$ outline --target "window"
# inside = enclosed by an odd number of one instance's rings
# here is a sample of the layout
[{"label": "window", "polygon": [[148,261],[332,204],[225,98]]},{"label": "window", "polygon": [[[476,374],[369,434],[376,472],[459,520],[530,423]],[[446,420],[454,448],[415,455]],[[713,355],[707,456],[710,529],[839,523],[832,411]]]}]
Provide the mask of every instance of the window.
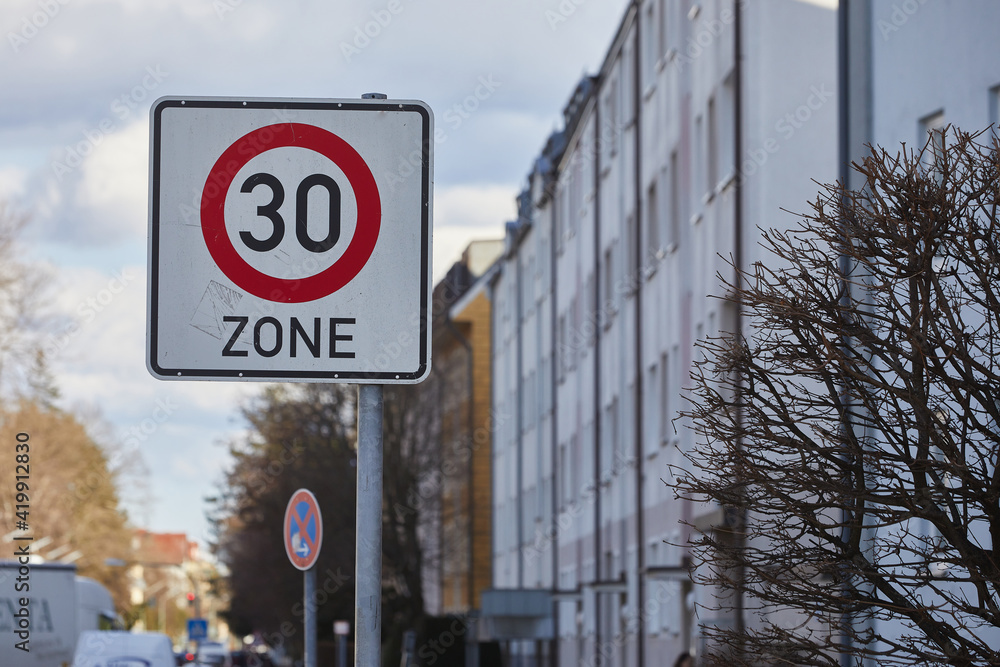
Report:
[{"label": "window", "polygon": [[569,356],[569,368],[572,370],[576,368],[580,345],[579,326],[580,321],[579,314],[579,295],[577,292],[573,297],[570,306],[570,311],[569,324],[570,330],[568,338],[568,343],[570,347]]},{"label": "window", "polygon": [[612,77],[608,83],[608,90],[604,100],[604,111],[606,119],[604,123],[605,129],[601,133],[601,138],[606,142],[605,151],[605,158],[609,159],[615,156],[618,150],[618,138],[620,121],[619,117],[620,95],[617,77]]},{"label": "window", "polygon": [[[624,432],[615,463],[616,470],[620,473],[624,472],[624,462],[629,459],[629,452],[635,452],[635,445],[643,424],[637,423],[635,419],[638,396],[636,381],[629,385],[622,408],[623,417],[622,424]],[[641,376],[636,380],[641,381]],[[627,503],[632,501],[628,499]]]},{"label": "window", "polygon": [[944,111],[942,110],[925,117],[920,121],[920,134],[918,138],[918,146],[923,147],[926,143],[926,148],[923,153],[922,162],[927,169],[936,170],[935,166],[942,155],[945,143],[945,137],[944,133],[945,123]]},{"label": "window", "polygon": [[704,152],[705,147],[704,124],[702,115],[698,115],[695,120],[695,128],[693,140],[693,168],[694,176],[693,191],[699,198],[705,194],[705,182],[706,168]]},{"label": "window", "polygon": [[567,499],[571,501],[576,498],[579,492],[580,478],[580,461],[581,457],[580,446],[580,437],[578,432],[574,432],[571,438],[570,453],[570,459],[568,463],[568,480],[569,486],[567,490]]},{"label": "window", "polygon": [[531,425],[530,420],[530,397],[529,393],[531,388],[530,383],[528,378],[522,375],[520,378],[520,385],[519,390],[520,406],[522,418],[521,429],[522,427],[522,433],[530,429]]},{"label": "window", "polygon": [[636,224],[634,215],[629,215],[626,220],[625,229],[626,238],[624,243],[626,275],[629,287],[628,292],[632,293],[638,271],[636,263]]},{"label": "window", "polygon": [[681,32],[683,24],[683,9],[679,0],[668,0],[669,8],[664,19],[666,23],[667,39],[668,48],[681,49]]},{"label": "window", "polygon": [[661,403],[660,408],[659,435],[661,444],[665,444],[669,439],[672,415],[671,414],[671,407],[672,403],[670,394],[669,371],[670,373],[669,356],[667,353],[662,353],[660,360],[660,395]]},{"label": "window", "polygon": [[707,109],[707,136],[706,140],[707,144],[706,150],[707,156],[707,176],[706,195],[711,196],[719,181],[718,150],[718,120],[716,116],[717,110],[714,98],[709,98]]},{"label": "window", "polygon": [[659,0],[658,5],[658,20],[656,23],[656,27],[658,47],[658,56],[662,56],[666,53],[667,47],[666,41],[667,37],[666,32],[667,0]]},{"label": "window", "polygon": [[[612,402],[609,424],[611,431],[611,445],[608,449],[617,452],[621,442],[619,420],[619,403],[617,395]],[[609,472],[611,467],[609,464],[608,468]]]},{"label": "window", "polygon": [[726,180],[736,173],[735,156],[735,111],[734,74],[730,74],[725,80],[720,91],[718,101],[717,149],[719,154],[718,161],[719,177]]},{"label": "window", "polygon": [[995,130],[1000,126],[1000,84],[990,89],[989,94],[989,122],[993,125]]},{"label": "window", "polygon": [[678,246],[680,242],[680,237],[679,233],[681,212],[679,203],[680,195],[678,167],[678,155],[676,150],[673,150],[670,157],[669,176],[669,191],[668,195],[669,203],[668,230],[667,240],[668,248],[672,250]]},{"label": "window", "polygon": [[549,249],[549,241],[548,237],[541,238],[541,250],[539,266],[540,272],[540,278],[542,282],[542,296],[548,295],[550,285],[549,272],[551,261],[551,257]]},{"label": "window", "polygon": [[596,288],[594,273],[588,273],[585,283],[581,311],[583,318],[579,326],[580,333],[579,338],[588,348],[594,344],[597,323],[594,316],[594,308],[596,296],[595,292]]},{"label": "window", "polygon": [[650,184],[647,195],[647,241],[649,254],[654,254],[660,247],[659,229],[660,221],[656,182]]},{"label": "window", "polygon": [[[555,364],[556,357],[552,352],[547,350],[546,355],[542,360],[541,372],[542,391],[540,399],[542,414],[542,419],[546,420],[551,417],[554,397],[554,388],[556,383],[553,380],[553,376],[557,371]],[[551,335],[546,337],[551,339]]]},{"label": "window", "polygon": [[613,254],[610,247],[604,252],[604,302],[602,306],[605,314],[604,319],[604,325],[609,326],[612,320],[611,316],[616,309],[614,283]]},{"label": "window", "polygon": [[648,370],[648,381],[644,389],[644,420],[645,424],[643,442],[644,449],[646,454],[653,454],[658,450],[659,436],[659,421],[660,393],[661,385],[658,381],[659,366],[654,363]]},{"label": "window", "polygon": [[534,257],[529,257],[527,264],[527,271],[521,276],[522,296],[523,311],[528,314],[532,313],[534,309],[534,282],[535,264]]},{"label": "window", "polygon": [[650,87],[654,85],[655,81],[655,68],[658,55],[657,50],[657,44],[658,40],[655,19],[655,3],[650,0],[647,5],[646,12],[646,20],[641,30],[643,45],[643,78],[645,85]]},{"label": "window", "polygon": [[562,382],[568,366],[567,354],[566,327],[566,317],[564,314],[559,316],[558,323],[558,344],[557,357],[559,364],[559,381]]},{"label": "window", "polygon": [[605,414],[601,426],[602,435],[600,445],[600,467],[598,471],[598,477],[603,484],[610,470],[610,464],[616,439],[613,424],[613,405],[615,410],[617,399],[614,399],[612,403],[605,408]]},{"label": "window", "polygon": [[[668,370],[667,375],[668,390],[666,396],[665,409],[668,415],[668,439],[673,442],[682,437],[686,431],[681,428],[675,428],[673,420],[677,417],[676,413],[684,401],[680,397],[682,389],[679,377],[683,375],[686,369],[680,354],[680,348],[679,344],[674,344],[671,348],[667,366]],[[681,444],[686,446],[686,442],[682,440]]]},{"label": "window", "polygon": [[535,370],[532,370],[528,378],[528,383],[527,390],[528,400],[527,413],[528,417],[527,421],[529,428],[536,426],[538,417],[538,389],[537,374]]},{"label": "window", "polygon": [[584,209],[584,187],[583,164],[585,161],[581,153],[581,146],[576,146],[570,159],[571,168],[570,177],[571,178],[570,185],[571,194],[570,199],[570,208],[567,215],[568,225],[568,234],[573,235],[576,231],[579,218]]},{"label": "window", "polygon": [[562,254],[564,247],[564,240],[566,236],[566,219],[569,210],[568,199],[568,189],[565,185],[565,178],[558,186],[556,195],[553,199],[556,239],[555,238],[557,254]]},{"label": "window", "polygon": [[625,47],[615,69],[620,71],[620,97],[622,107],[621,122],[624,127],[633,123],[635,118],[634,111],[634,105],[635,99],[634,90],[635,78],[632,69],[635,63],[635,59],[633,55],[633,43],[629,42]]}]

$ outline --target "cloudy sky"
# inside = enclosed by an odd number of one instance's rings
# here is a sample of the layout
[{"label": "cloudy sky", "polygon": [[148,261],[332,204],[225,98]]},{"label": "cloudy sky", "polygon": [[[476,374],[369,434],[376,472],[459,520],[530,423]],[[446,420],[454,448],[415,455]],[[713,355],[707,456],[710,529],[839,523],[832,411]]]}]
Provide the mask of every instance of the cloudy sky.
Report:
[{"label": "cloudy sky", "polygon": [[[219,382],[158,382],[144,367],[149,107],[160,96],[355,98],[372,91],[428,102],[448,137],[435,147],[434,270],[439,277],[471,238],[501,237],[503,223],[514,215],[513,199],[547,135],[559,126],[560,111],[581,76],[599,65],[627,4],[626,0],[352,0],[3,0],[0,6],[0,199],[33,217],[24,239],[32,260],[49,265],[55,276],[50,308],[63,316],[63,325],[45,340],[66,407],[104,414],[127,451],[139,452],[149,470],[148,503],[131,505],[133,523],[157,531],[184,532],[205,543],[209,537],[203,497],[213,494],[228,459],[223,442],[244,427],[237,412],[241,400],[259,389],[257,385]],[[480,99],[468,113],[454,111],[478,90]]]}]

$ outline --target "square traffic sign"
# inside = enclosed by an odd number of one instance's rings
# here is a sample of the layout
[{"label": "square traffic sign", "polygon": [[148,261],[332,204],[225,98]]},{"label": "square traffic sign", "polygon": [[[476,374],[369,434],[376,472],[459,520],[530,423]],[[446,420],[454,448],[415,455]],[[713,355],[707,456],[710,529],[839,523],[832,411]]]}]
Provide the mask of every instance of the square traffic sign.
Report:
[{"label": "square traffic sign", "polygon": [[424,380],[430,369],[431,224],[433,117],[428,106],[419,101],[168,98],[160,98],[151,109],[150,191],[147,367],[159,379],[412,383]]}]

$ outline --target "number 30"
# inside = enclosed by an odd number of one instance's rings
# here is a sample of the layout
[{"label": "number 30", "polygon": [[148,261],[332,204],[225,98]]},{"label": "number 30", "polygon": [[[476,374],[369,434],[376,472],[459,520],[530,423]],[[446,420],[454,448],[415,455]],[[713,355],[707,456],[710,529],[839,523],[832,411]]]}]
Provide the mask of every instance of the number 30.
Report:
[{"label": "number 30", "polygon": [[[296,237],[303,248],[314,253],[322,253],[333,247],[340,238],[340,217],[341,197],[340,188],[332,178],[324,174],[312,174],[303,179],[296,190],[295,211]],[[259,185],[265,185],[272,190],[272,199],[268,204],[257,207],[257,215],[268,219],[272,225],[271,235],[265,239],[257,239],[248,231],[240,231],[240,237],[247,247],[258,252],[265,252],[275,249],[280,243],[285,233],[285,223],[278,210],[284,201],[284,189],[277,177],[268,173],[257,173],[247,178],[241,187],[241,193],[249,193]],[[328,191],[330,200],[327,238],[319,241],[312,239],[308,232],[308,196],[311,189],[318,185],[324,187]]]}]

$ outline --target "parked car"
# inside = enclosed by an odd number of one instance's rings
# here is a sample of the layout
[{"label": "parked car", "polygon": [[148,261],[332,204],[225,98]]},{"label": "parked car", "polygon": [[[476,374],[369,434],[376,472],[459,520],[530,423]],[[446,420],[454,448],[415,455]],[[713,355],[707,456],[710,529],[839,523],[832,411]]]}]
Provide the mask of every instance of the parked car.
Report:
[{"label": "parked car", "polygon": [[196,662],[205,667],[233,667],[232,661],[228,647],[220,642],[205,641],[200,643],[197,653]]},{"label": "parked car", "polygon": [[123,631],[104,631],[93,630],[81,632],[73,660],[73,667],[175,667],[176,663],[170,638],[166,634],[153,632],[143,633],[134,633]]}]

